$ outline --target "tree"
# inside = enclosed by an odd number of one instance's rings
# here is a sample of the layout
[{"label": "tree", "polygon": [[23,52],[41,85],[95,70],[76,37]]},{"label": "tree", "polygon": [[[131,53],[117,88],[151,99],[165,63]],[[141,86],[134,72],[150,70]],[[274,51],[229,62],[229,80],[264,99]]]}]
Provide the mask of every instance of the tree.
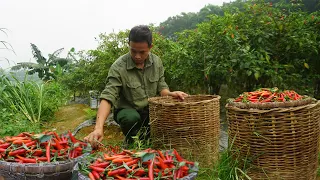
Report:
[{"label": "tree", "polygon": [[37,63],[27,62],[21,62],[16,65],[12,67],[11,66],[11,70],[15,70],[14,71],[22,69],[27,69],[29,74],[31,75],[37,73],[39,78],[43,80],[43,81],[47,81],[51,79],[56,79],[57,74],[61,73],[63,70],[62,68],[73,61],[69,58],[60,58],[59,56],[61,52],[62,52],[64,48],[61,48],[48,55],[48,58],[45,58],[40,51],[37,46],[31,43],[31,45],[33,56]]},{"label": "tree", "polygon": [[62,83],[75,92],[87,92],[90,90],[95,90],[102,91],[105,86],[105,81],[108,74],[108,71],[113,62],[122,55],[128,52],[128,38],[129,30],[125,31],[121,31],[118,33],[100,34],[98,39],[99,44],[97,48],[98,49],[90,50],[81,55],[80,61],[73,66],[70,72],[67,73],[60,79]]},{"label": "tree", "polygon": [[211,15],[217,15],[222,16],[223,14],[221,7],[213,5],[206,5],[206,6],[196,13],[184,13],[184,12],[179,15],[171,17],[170,17],[165,21],[161,23],[157,29],[161,34],[168,38],[175,39],[176,37],[175,33],[177,32],[181,32],[184,30],[195,29],[197,25],[198,24],[205,21],[209,20],[208,16]]}]

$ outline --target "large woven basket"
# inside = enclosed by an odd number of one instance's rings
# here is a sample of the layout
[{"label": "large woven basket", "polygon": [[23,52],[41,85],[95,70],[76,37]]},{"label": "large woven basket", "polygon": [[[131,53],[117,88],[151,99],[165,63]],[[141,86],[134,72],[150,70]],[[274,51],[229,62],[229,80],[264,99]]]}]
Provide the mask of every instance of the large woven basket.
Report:
[{"label": "large woven basket", "polygon": [[227,111],[227,118],[229,126],[229,136],[230,142],[233,142],[232,146],[235,150],[239,150],[242,157],[251,158],[254,168],[249,171],[249,175],[253,180],[258,179],[270,179],[274,180],[278,179],[289,180],[315,180],[318,166],[319,138],[320,106],[320,102],[315,100],[309,101],[310,100],[299,103],[290,103],[277,108],[276,107],[268,108],[268,105],[260,105],[264,107],[256,108],[245,106],[240,106],[230,103],[226,105]]},{"label": "large woven basket", "polygon": [[6,180],[61,180],[70,180],[72,177],[72,173],[74,165],[76,164],[79,159],[80,158],[78,158],[70,160],[61,162],[51,163],[47,163],[27,164],[23,164],[10,162],[0,161],[0,179],[3,178]]},{"label": "large woven basket", "polygon": [[218,160],[219,146],[220,116],[220,107],[219,102],[220,96],[210,95],[193,95],[185,98],[185,101],[180,101],[171,97],[155,97],[149,99],[149,109],[151,129],[151,138],[155,148],[166,149],[176,148],[183,156],[192,160],[200,162],[200,166],[206,166],[214,163]]}]

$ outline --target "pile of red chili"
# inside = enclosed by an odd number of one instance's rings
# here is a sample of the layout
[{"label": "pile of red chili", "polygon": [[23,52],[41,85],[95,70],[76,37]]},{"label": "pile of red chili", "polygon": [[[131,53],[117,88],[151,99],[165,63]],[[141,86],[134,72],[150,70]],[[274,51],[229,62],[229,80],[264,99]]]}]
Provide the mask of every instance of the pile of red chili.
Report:
[{"label": "pile of red chili", "polygon": [[25,132],[18,134],[20,135],[8,137],[8,136],[0,140],[0,160],[10,162],[29,163],[48,162],[61,161],[69,159],[75,158],[82,155],[87,144],[76,139],[69,130],[68,135],[64,136],[64,135],[59,136],[56,132],[45,132],[40,134],[36,134]]},{"label": "pile of red chili", "polygon": [[293,101],[300,100],[306,97],[304,96],[302,96],[292,90],[289,90],[279,91],[278,88],[262,88],[252,92],[245,92],[239,96],[233,101],[236,102],[242,102],[247,103],[245,102],[258,103],[276,102],[280,102]]},{"label": "pile of red chili", "polygon": [[106,179],[133,180],[133,179],[148,180],[152,180],[156,178],[160,179],[168,179],[175,180],[186,176],[197,168],[197,163],[191,162],[183,159],[175,149],[166,151],[154,150],[150,149],[146,149],[146,150],[138,152],[128,150],[124,150],[117,152],[112,151],[106,152],[102,152],[98,153],[93,156],[87,158],[92,158],[85,164],[80,164],[80,171],[88,176],[91,180]]}]

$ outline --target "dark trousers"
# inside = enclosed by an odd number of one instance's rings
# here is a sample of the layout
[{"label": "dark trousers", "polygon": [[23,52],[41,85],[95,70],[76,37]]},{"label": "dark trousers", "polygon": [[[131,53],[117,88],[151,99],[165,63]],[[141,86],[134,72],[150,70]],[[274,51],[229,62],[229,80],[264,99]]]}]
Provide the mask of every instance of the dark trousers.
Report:
[{"label": "dark trousers", "polygon": [[125,136],[128,143],[132,143],[133,142],[133,138],[132,137],[139,135],[139,140],[148,139],[150,136],[149,115],[149,111],[147,107],[141,110],[131,109],[115,109],[114,116],[115,121],[119,124],[122,131]]}]

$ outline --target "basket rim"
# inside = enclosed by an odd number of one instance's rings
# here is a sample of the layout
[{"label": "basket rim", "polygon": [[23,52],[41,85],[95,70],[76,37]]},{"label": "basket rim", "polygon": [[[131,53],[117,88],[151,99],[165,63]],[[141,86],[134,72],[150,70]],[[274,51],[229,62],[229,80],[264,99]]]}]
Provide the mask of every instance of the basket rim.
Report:
[{"label": "basket rim", "polygon": [[178,106],[195,105],[208,103],[214,101],[219,101],[221,97],[218,95],[203,95],[199,94],[201,95],[189,95],[185,98],[203,97],[211,97],[210,99],[198,101],[196,102],[187,102],[183,101],[169,102],[159,102],[156,100],[169,99],[174,99],[174,98],[170,96],[166,96],[154,97],[148,98],[148,102],[152,104],[154,104],[166,106]]},{"label": "basket rim", "polygon": [[[36,167],[43,167],[55,165],[63,165],[73,163],[75,163],[82,159],[90,154],[89,152],[83,154],[82,155],[75,158],[69,159],[63,161],[47,162],[31,163],[27,163],[11,162],[0,160],[0,165],[11,166],[19,166]],[[87,149],[87,150],[91,149],[91,147]]]},{"label": "basket rim", "polygon": [[1,159],[0,164],[2,164],[8,166],[20,166],[37,167],[43,167],[55,165],[61,165],[65,164],[74,163],[80,159],[84,157],[81,157],[86,154],[83,154],[83,155],[73,159],[69,159],[64,161],[46,162],[32,163],[24,163],[14,162],[2,161]]},{"label": "basket rim", "polygon": [[229,99],[226,105],[226,108],[231,107],[236,107],[242,109],[267,109],[282,108],[297,107],[306,105],[314,103],[316,103],[318,100],[315,99],[310,97],[306,97],[305,99],[293,101],[281,102],[273,102],[257,103],[253,103],[247,102],[249,103],[238,102],[234,102],[234,98]]},{"label": "basket rim", "polygon": [[302,109],[310,109],[314,108],[318,106],[320,106],[320,100],[316,100],[316,99],[307,104],[297,106],[283,107],[277,107],[265,109],[251,108],[243,108],[235,106],[228,104],[225,106],[227,110],[239,111],[240,112],[258,113],[262,113],[277,112],[289,112],[298,111]]}]

